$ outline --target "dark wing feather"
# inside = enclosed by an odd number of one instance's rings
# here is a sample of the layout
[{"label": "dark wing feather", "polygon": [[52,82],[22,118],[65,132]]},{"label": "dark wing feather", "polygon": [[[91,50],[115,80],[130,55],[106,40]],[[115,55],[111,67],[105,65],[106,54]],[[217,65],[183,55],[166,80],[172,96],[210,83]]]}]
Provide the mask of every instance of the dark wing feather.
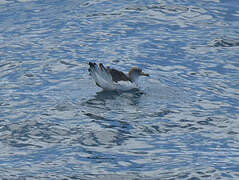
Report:
[{"label": "dark wing feather", "polygon": [[123,81],[131,81],[131,79],[126,75],[122,72],[115,69],[109,69],[109,71],[112,77],[112,79],[114,82]]},{"label": "dark wing feather", "polygon": [[[115,69],[110,69],[112,68],[107,67],[107,70],[102,63],[99,63],[99,68],[100,66],[101,70],[110,72],[111,76],[112,76],[112,80],[115,82],[122,81],[128,81],[132,82],[130,78],[125,74],[122,72]],[[90,74],[92,70],[93,71],[97,65],[96,63],[89,62],[90,67],[89,69]],[[98,86],[100,85],[96,83]]]}]

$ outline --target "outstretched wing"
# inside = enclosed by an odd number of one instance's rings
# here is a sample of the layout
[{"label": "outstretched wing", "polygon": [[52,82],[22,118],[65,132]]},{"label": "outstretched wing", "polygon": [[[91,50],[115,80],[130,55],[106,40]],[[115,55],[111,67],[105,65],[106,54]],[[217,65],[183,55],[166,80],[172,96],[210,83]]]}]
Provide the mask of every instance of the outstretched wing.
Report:
[{"label": "outstretched wing", "polygon": [[101,62],[98,66],[96,63],[89,62],[90,67],[89,70],[90,74],[95,81],[97,86],[98,86],[104,89],[109,90],[113,90],[115,89],[112,78],[111,74],[108,68],[106,69],[102,63]]}]

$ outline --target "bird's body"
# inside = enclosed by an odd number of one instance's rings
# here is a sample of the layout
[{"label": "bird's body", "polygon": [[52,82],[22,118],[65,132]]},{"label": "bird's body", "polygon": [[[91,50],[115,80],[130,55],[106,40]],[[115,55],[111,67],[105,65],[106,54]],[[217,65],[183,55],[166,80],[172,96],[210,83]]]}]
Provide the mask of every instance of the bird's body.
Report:
[{"label": "bird's body", "polygon": [[138,68],[134,67],[129,71],[128,75],[118,70],[107,67],[106,69],[102,63],[99,63],[99,65],[95,63],[89,62],[90,67],[89,70],[91,76],[94,80],[97,86],[101,87],[103,90],[120,91],[127,91],[132,89],[137,88],[137,86],[136,82],[139,76],[143,75],[144,76],[150,76],[147,74],[142,72],[142,70]]}]

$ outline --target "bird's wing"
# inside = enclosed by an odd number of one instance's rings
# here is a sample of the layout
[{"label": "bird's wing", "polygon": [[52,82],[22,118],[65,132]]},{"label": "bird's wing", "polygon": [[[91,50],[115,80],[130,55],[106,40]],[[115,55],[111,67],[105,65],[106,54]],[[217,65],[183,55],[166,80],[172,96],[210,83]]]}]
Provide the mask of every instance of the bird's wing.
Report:
[{"label": "bird's wing", "polygon": [[104,89],[110,90],[114,90],[115,89],[111,74],[110,73],[108,68],[107,70],[101,62],[98,66],[96,63],[93,63],[89,62],[90,67],[89,72],[90,70],[90,74],[94,80],[95,80],[96,84],[97,85]]},{"label": "bird's wing", "polygon": [[115,69],[109,69],[109,71],[112,77],[112,79],[114,82],[123,81],[131,81],[129,77],[122,72]]}]

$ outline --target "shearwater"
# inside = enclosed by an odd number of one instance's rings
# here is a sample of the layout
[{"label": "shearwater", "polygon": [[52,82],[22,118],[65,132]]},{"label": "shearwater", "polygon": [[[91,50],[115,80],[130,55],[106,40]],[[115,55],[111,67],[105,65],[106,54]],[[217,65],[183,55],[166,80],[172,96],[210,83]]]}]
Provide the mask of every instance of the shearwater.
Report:
[{"label": "shearwater", "polygon": [[141,68],[136,67],[132,67],[130,71],[126,75],[125,73],[115,69],[108,67],[107,68],[101,63],[98,64],[90,62],[89,63],[90,68],[89,69],[90,75],[94,80],[97,86],[101,87],[103,90],[118,91],[127,91],[133,89],[138,88],[137,83],[139,76],[149,76],[149,74],[143,72]]}]

